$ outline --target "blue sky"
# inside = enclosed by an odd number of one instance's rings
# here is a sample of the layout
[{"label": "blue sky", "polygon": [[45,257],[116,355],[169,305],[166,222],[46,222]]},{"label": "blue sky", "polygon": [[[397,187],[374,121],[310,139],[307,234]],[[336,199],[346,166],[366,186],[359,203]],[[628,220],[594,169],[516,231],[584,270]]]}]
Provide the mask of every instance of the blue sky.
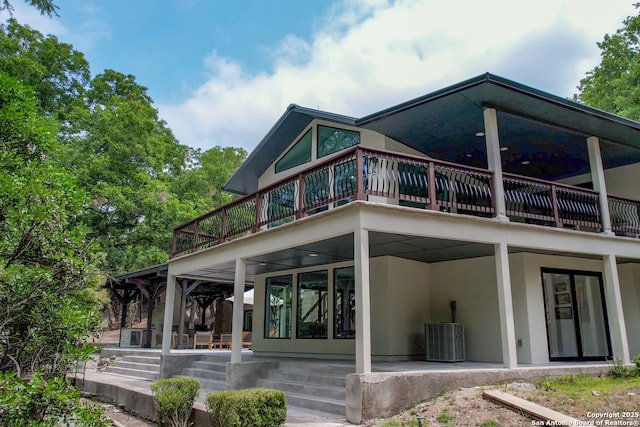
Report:
[{"label": "blue sky", "polygon": [[94,74],[108,68],[135,75],[139,83],[147,87],[157,109],[183,144],[206,149],[215,145],[254,148],[290,103],[360,117],[488,71],[560,96],[572,97],[582,76],[599,63],[598,40],[620,28],[625,17],[636,13],[631,0],[539,0],[535,2],[514,0],[455,1],[447,0],[223,0],[57,0],[60,18],[43,18],[19,0],[14,0],[16,19],[72,45],[86,55]]}]

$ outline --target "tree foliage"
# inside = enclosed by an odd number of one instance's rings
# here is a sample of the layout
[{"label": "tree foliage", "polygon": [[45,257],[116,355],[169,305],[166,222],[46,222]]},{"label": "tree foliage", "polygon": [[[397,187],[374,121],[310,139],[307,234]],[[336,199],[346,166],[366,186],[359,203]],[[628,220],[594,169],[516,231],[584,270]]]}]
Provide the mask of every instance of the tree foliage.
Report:
[{"label": "tree foliage", "polygon": [[100,277],[95,267],[96,247],[87,239],[88,231],[81,221],[87,198],[72,176],[50,157],[58,146],[55,121],[39,115],[37,103],[31,90],[10,77],[0,73],[0,195],[0,283],[0,370],[14,370],[19,373],[42,370],[51,375],[64,373],[72,361],[70,356],[86,339],[89,333],[96,330],[100,318],[94,310],[97,306],[97,286]]},{"label": "tree foliage", "polygon": [[59,42],[55,36],[44,36],[39,32],[27,26],[20,25],[15,19],[11,19],[4,25],[0,26],[0,71],[12,76],[34,89],[41,111],[57,119],[64,125],[70,110],[81,101],[86,87],[90,79],[90,69],[89,64],[82,53],[74,49],[71,45]]},{"label": "tree foliage", "polygon": [[63,148],[54,154],[60,165],[72,172],[91,200],[81,215],[90,230],[89,236],[99,244],[99,250],[106,254],[100,267],[108,274],[121,273],[164,262],[168,259],[173,227],[231,200],[231,196],[220,191],[222,185],[240,164],[247,153],[241,149],[216,147],[204,152],[189,148],[179,143],[165,122],[160,119],[146,88],[138,83],[135,77],[108,69],[91,78],[90,67],[83,54],[52,36],[46,36],[12,19],[0,29],[0,70],[34,89],[39,112],[57,121],[59,125],[56,134]]},{"label": "tree foliage", "polygon": [[[580,101],[592,106],[635,120],[640,120],[640,15],[626,17],[622,26],[614,35],[605,35],[603,41],[597,44],[601,51],[601,63],[592,70],[588,72],[585,78],[581,80],[579,87],[579,94],[575,97]],[[640,8],[640,3],[635,3],[636,10]]]}]

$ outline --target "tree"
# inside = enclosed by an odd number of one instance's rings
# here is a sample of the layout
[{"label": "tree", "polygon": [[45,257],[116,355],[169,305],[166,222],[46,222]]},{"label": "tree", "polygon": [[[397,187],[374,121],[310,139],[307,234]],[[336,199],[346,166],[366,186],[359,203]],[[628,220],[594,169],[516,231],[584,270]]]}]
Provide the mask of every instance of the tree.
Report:
[{"label": "tree", "polygon": [[91,199],[81,216],[90,229],[89,236],[98,243],[100,251],[106,254],[100,266],[107,274],[121,273],[165,262],[168,258],[174,227],[231,200],[233,196],[220,192],[220,187],[239,165],[247,154],[241,149],[216,147],[203,153],[180,144],[164,121],[160,119],[146,88],[138,83],[135,77],[108,69],[91,79],[89,65],[82,53],[52,36],[46,36],[12,19],[0,29],[0,70],[34,89],[39,113],[56,120],[59,124],[56,133],[63,149],[50,153],[63,167],[72,172]]},{"label": "tree", "polygon": [[0,73],[0,196],[0,336],[0,371],[16,371],[18,376],[41,370],[49,377],[66,373],[77,349],[81,348],[90,333],[96,332],[99,321],[97,288],[102,279],[95,267],[96,248],[87,237],[88,231],[81,223],[82,213],[89,200],[85,193],[80,190],[74,178],[54,161],[51,155],[59,146],[56,136],[57,126],[54,120],[40,115],[33,91],[6,75]]},{"label": "tree", "polygon": [[[627,17],[623,22],[624,26],[613,35],[606,34],[603,41],[597,44],[601,51],[601,63],[588,73],[578,86],[579,92],[574,98],[584,103],[634,120],[640,120],[640,15]],[[636,10],[640,8],[640,3],[635,3]]]},{"label": "tree", "polygon": [[59,159],[67,168],[73,170],[91,197],[91,205],[87,212],[87,222],[106,255],[103,269],[110,274],[141,268],[166,261],[171,240],[171,230],[179,219],[180,207],[176,205],[176,198],[170,192],[170,184],[184,169],[187,147],[179,144],[164,121],[160,119],[145,88],[137,83],[134,76],[108,70],[93,79],[86,90],[82,106],[78,106],[70,116],[71,137],[65,145],[66,151]]},{"label": "tree", "polygon": [[[24,0],[32,6],[36,7],[41,14],[49,16],[56,15],[57,17],[57,11],[58,7],[53,3],[53,0]],[[0,11],[6,10],[11,13],[13,10],[13,6],[9,0],[0,0]]]},{"label": "tree", "polygon": [[15,19],[10,19],[6,24],[0,26],[0,71],[5,73],[34,88],[41,111],[65,124],[71,109],[81,101],[90,79],[90,69],[89,64],[82,53],[75,50],[71,45],[59,42],[55,36],[44,36],[39,32],[27,26],[20,25]]}]

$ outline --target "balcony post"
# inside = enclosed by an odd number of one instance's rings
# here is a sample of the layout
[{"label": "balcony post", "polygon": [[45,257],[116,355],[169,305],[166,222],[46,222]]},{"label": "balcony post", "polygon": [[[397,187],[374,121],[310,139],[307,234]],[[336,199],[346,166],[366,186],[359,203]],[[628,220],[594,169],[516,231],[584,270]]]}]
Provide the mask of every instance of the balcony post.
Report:
[{"label": "balcony post", "polygon": [[177,246],[177,233],[176,229],[174,229],[172,238],[171,249],[171,254],[170,258],[176,256]]},{"label": "balcony post", "polygon": [[553,184],[551,186],[551,199],[552,209],[554,220],[554,227],[558,227],[558,228],[562,227],[562,225],[559,216],[559,210],[557,194],[557,186]]},{"label": "balcony post", "polygon": [[484,108],[483,114],[484,118],[485,136],[488,166],[488,169],[493,172],[494,186],[494,198],[496,218],[502,221],[510,221],[506,214],[506,207],[504,191],[504,187],[499,137],[498,132],[497,113],[494,108]]},{"label": "balcony post", "polygon": [[592,182],[594,190],[599,192],[599,205],[603,230],[603,233],[608,234],[612,234],[609,206],[601,154],[599,140],[597,137],[592,136],[587,139],[587,143]]},{"label": "balcony post", "polygon": [[254,228],[253,226],[253,231],[254,233],[259,231],[260,229],[260,212],[261,210],[262,192],[258,192],[255,197],[256,214]]},{"label": "balcony post", "polygon": [[305,192],[306,190],[305,185],[304,176],[301,172],[298,177],[298,192],[299,190],[298,199],[298,203],[296,215],[295,214],[296,219],[300,219],[304,217],[305,199]]},{"label": "balcony post", "polygon": [[363,177],[364,173],[364,163],[363,165],[364,158],[362,154],[362,150],[359,148],[357,148],[355,153],[356,155],[356,179],[357,187],[355,200],[365,200],[367,199],[365,194],[364,187]]},{"label": "balcony post", "polygon": [[221,214],[221,218],[220,237],[220,242],[224,242],[227,238],[227,211],[226,207],[222,209]]},{"label": "balcony post", "polygon": [[194,222],[194,236],[193,247],[193,251],[196,252],[198,251],[199,241],[199,222],[200,221],[196,220]]},{"label": "balcony post", "polygon": [[425,207],[430,210],[434,210],[437,209],[437,197],[435,181],[435,164],[433,161],[429,161],[428,164],[428,170],[427,172],[428,176],[427,178],[429,204]]}]

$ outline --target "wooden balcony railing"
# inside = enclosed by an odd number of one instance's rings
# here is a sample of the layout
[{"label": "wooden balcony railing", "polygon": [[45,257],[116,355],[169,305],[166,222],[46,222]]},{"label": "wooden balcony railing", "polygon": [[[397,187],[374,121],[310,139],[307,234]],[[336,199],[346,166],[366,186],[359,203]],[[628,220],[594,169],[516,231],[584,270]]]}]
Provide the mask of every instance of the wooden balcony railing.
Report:
[{"label": "wooden balcony railing", "polygon": [[[176,228],[174,232],[172,256],[196,252],[232,239],[299,219],[358,199],[393,203],[418,208],[487,217],[495,216],[494,175],[490,171],[381,150],[354,146],[336,157],[197,218]],[[594,191],[505,173],[503,178],[506,213],[511,220],[555,227],[570,227],[586,231],[603,231],[598,193]],[[609,203],[613,229],[617,234],[640,235],[640,202],[610,196]]]}]

